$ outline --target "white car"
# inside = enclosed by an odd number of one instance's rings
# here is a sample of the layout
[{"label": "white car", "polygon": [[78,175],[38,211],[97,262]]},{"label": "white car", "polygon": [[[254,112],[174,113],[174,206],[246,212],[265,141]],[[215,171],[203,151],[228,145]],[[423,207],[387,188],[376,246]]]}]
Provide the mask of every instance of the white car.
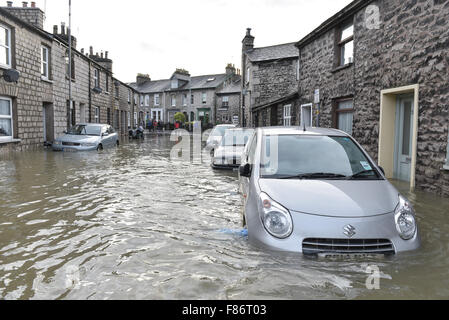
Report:
[{"label": "white car", "polygon": [[232,125],[228,124],[226,125],[218,125],[213,129],[208,138],[206,144],[206,150],[210,150],[212,154],[214,150],[219,146],[224,135],[227,129],[237,128],[236,127],[236,125]]},{"label": "white car", "polygon": [[215,149],[212,160],[211,166],[215,169],[231,169],[238,168],[241,163],[241,158],[245,148],[248,142],[250,137],[254,134],[254,129],[227,129],[225,134],[218,148]]}]

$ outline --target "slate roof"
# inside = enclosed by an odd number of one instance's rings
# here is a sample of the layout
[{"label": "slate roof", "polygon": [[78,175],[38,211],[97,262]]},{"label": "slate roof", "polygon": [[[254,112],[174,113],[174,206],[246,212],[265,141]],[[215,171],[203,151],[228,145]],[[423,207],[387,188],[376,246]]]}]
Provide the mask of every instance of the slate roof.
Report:
[{"label": "slate roof", "polygon": [[219,94],[234,94],[241,93],[241,80],[240,80],[233,82],[226,86],[221,90],[216,93]]},{"label": "slate roof", "polygon": [[162,80],[150,81],[138,86],[137,83],[131,83],[130,86],[142,93],[158,93],[166,91],[198,90],[205,89],[217,88],[229,77],[225,74],[216,74],[214,75],[207,75],[197,76],[191,77],[190,82],[183,86],[177,89],[171,89],[171,79]]},{"label": "slate roof", "polygon": [[253,62],[258,62],[291,58],[299,57],[299,51],[295,44],[297,43],[289,43],[283,44],[273,46],[257,48],[251,49],[246,52],[248,59]]}]

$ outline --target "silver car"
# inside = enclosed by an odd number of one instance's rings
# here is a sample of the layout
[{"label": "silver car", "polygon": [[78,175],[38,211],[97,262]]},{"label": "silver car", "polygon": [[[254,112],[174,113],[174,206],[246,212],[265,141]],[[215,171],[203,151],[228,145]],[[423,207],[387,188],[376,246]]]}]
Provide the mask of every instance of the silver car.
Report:
[{"label": "silver car", "polygon": [[273,250],[294,252],[320,256],[389,255],[420,248],[420,238],[414,210],[410,202],[395,189],[385,177],[382,168],[378,167],[370,157],[352,137],[339,130],[315,128],[259,128],[251,138],[243,154],[243,163],[239,170],[240,184],[244,205],[244,222],[247,226],[250,243]]},{"label": "silver car", "polygon": [[226,130],[229,129],[236,128],[236,125],[231,125],[227,124],[225,125],[218,125],[214,127],[209,136],[206,143],[206,150],[211,151],[211,154],[213,154],[213,151],[219,146],[224,135]]},{"label": "silver car", "polygon": [[223,138],[219,146],[215,149],[213,154],[211,166],[215,169],[231,169],[238,168],[241,163],[241,157],[247,143],[254,132],[254,129],[228,129],[225,133]]},{"label": "silver car", "polygon": [[56,139],[52,145],[53,151],[86,151],[101,150],[105,148],[119,146],[119,139],[118,135],[110,125],[100,124],[80,124],[73,127],[62,136]]}]

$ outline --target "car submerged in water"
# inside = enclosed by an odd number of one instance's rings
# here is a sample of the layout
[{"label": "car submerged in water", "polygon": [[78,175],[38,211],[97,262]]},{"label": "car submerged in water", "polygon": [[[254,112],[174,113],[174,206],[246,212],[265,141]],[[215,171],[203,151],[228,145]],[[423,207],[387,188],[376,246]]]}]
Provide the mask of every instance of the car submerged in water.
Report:
[{"label": "car submerged in water", "polygon": [[239,167],[241,163],[241,156],[244,150],[247,143],[254,132],[254,129],[245,129],[240,128],[236,129],[227,129],[220,144],[214,151],[211,165],[213,169],[217,169],[232,170]]},{"label": "car submerged in water", "polygon": [[215,126],[209,135],[209,136],[206,142],[206,150],[211,152],[211,156],[212,155],[214,151],[221,143],[223,137],[225,133],[228,129],[236,128],[236,125],[228,124],[224,124],[226,125],[219,125]]},{"label": "car submerged in water", "polygon": [[53,151],[88,151],[103,150],[104,148],[115,147],[119,145],[119,139],[118,135],[110,125],[102,124],[78,124],[72,128],[62,136],[58,138],[53,142],[52,147]]},{"label": "car submerged in water", "polygon": [[243,154],[242,164],[239,169],[240,184],[244,205],[244,222],[247,228],[250,243],[273,250],[302,253],[308,255],[331,257],[392,255],[401,252],[414,250],[420,247],[420,238],[414,209],[408,200],[398,192],[385,177],[382,168],[378,167],[358,143],[350,136],[340,130],[315,128],[293,128],[259,128],[252,136]]}]

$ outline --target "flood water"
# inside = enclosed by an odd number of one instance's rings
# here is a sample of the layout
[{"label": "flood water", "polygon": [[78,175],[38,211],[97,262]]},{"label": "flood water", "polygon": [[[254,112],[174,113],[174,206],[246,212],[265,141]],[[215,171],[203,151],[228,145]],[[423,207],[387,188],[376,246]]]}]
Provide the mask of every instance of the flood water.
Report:
[{"label": "flood water", "polygon": [[[116,149],[90,153],[55,153],[48,151],[20,153],[0,159],[0,299],[431,299],[449,299],[449,201],[429,194],[408,192],[406,186],[397,185],[414,204],[418,215],[423,245],[419,251],[384,259],[331,261],[306,258],[301,255],[272,253],[250,246],[241,232],[241,207],[236,173],[215,172],[206,164],[169,162],[171,143],[168,136],[152,136],[141,142],[129,142]],[[381,271],[380,290],[366,289],[367,268],[376,264]]]}]

